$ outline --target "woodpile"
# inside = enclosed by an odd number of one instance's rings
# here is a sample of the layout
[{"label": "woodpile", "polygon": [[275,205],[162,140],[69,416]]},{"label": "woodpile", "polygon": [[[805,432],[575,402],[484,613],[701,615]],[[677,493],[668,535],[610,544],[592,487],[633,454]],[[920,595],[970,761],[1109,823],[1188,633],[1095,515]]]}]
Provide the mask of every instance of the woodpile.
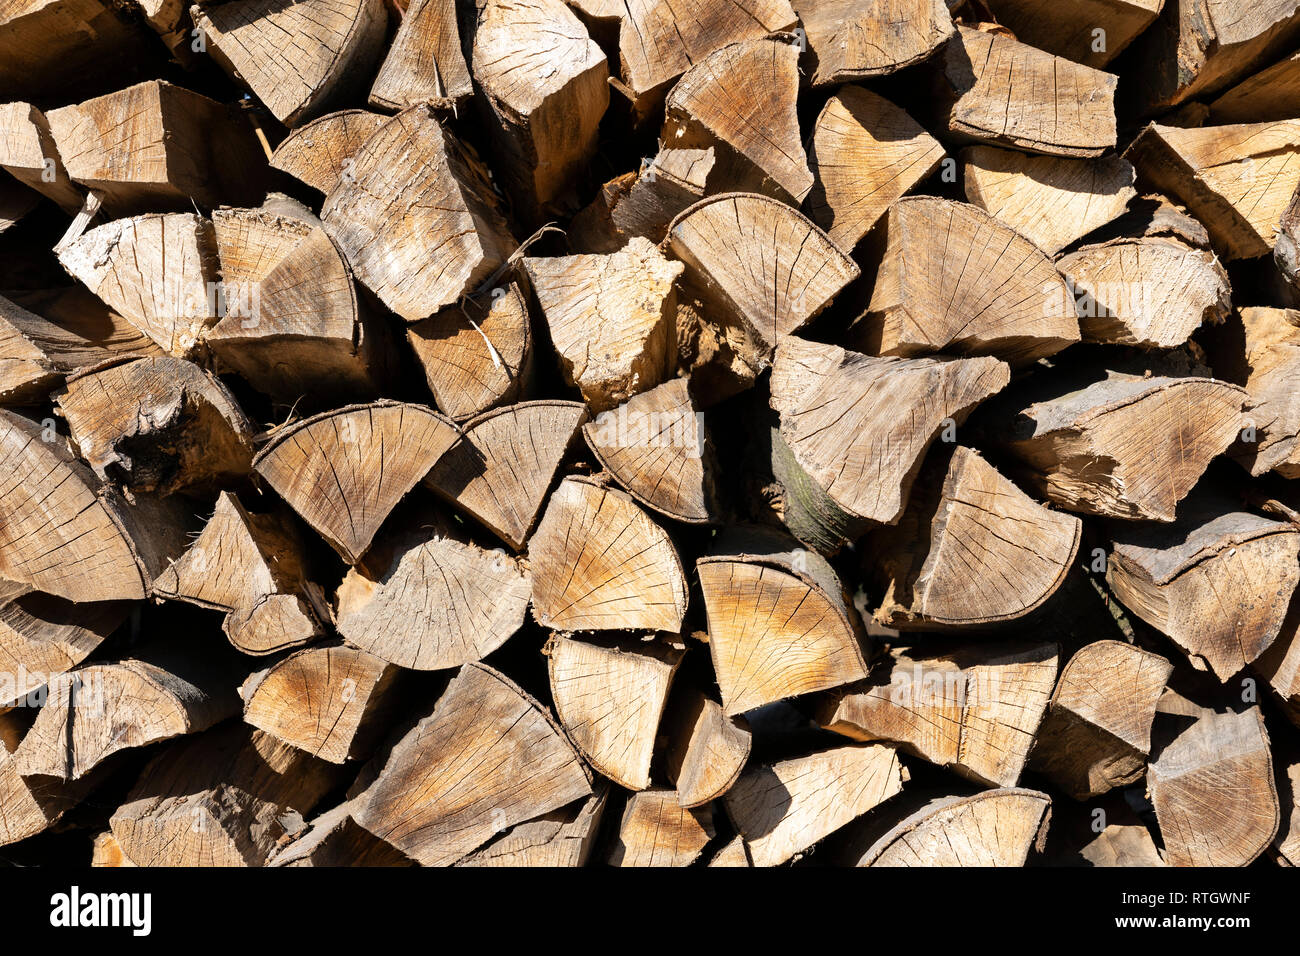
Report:
[{"label": "woodpile", "polygon": [[0,863],[120,866],[1193,866],[1300,865],[1300,194],[1300,0],[627,0],[49,0],[0,8]]}]

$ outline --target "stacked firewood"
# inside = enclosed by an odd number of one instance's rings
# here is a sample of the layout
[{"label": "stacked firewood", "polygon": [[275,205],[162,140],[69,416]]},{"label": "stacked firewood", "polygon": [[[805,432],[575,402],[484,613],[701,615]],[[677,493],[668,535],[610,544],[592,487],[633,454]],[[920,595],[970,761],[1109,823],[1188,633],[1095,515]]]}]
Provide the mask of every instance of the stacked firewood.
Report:
[{"label": "stacked firewood", "polygon": [[109,865],[1231,865],[1300,859],[1300,391],[1300,0],[290,0],[47,0],[0,9],[0,861]]}]

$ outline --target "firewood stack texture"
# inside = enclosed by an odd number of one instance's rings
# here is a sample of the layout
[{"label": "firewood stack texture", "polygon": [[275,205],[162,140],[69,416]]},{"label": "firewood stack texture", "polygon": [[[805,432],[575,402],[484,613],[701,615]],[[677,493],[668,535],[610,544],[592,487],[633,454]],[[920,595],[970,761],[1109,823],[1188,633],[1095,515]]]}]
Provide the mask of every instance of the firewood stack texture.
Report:
[{"label": "firewood stack texture", "polygon": [[0,863],[118,866],[1228,866],[1300,864],[1300,389],[1300,0],[200,0],[20,0],[0,5]]}]

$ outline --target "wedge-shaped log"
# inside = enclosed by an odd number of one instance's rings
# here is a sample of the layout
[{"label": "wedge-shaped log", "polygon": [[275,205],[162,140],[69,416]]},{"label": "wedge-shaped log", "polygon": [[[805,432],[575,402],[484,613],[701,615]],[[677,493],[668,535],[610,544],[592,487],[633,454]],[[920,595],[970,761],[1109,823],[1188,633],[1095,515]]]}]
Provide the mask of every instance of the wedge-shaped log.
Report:
[{"label": "wedge-shaped log", "polygon": [[444,691],[435,710],[396,744],[353,818],[362,826],[425,866],[449,865],[482,845],[504,828],[529,820],[590,795],[592,788],[588,771],[553,719],[531,697],[498,672],[480,663],[464,666]]},{"label": "wedge-shaped log", "polygon": [[957,139],[1004,145],[1026,152],[1080,158],[1100,156],[1116,146],[1117,136],[1114,97],[1118,77],[1050,54],[1006,35],[959,26],[956,37],[946,45],[943,57],[942,96],[951,103],[946,116],[947,131]]},{"label": "wedge-shaped log", "polygon": [[752,739],[748,724],[743,717],[728,717],[718,702],[694,689],[684,692],[684,699],[669,718],[669,747],[666,770],[676,789],[680,803],[686,807],[698,807],[718,798],[735,784],[750,755]]},{"label": "wedge-shaped log", "polygon": [[943,0],[886,0],[865,5],[848,0],[794,0],[811,54],[813,86],[825,86],[892,73],[927,59],[954,35],[954,27],[949,10]]},{"label": "wedge-shaped log", "polygon": [[676,302],[674,283],[685,267],[664,257],[648,240],[635,236],[623,250],[607,255],[579,255],[549,258],[526,258],[523,263],[547,326],[567,382],[580,390],[584,399],[594,411],[604,411],[670,378],[676,366],[675,324]]},{"label": "wedge-shaped log", "polygon": [[705,429],[704,418],[690,392],[689,379],[677,378],[633,397],[615,409],[604,412],[582,427],[585,439],[602,465],[640,502],[673,519],[689,523],[707,523],[717,518],[718,506],[714,476],[717,467],[714,452]]},{"label": "wedge-shaped log", "polygon": [[707,866],[711,867],[744,868],[754,865],[750,861],[743,837],[737,835],[714,854]]},{"label": "wedge-shaped log", "polygon": [[1009,227],[976,206],[932,197],[909,197],[894,203],[883,221],[882,232],[871,253],[877,277],[865,312],[849,333],[861,351],[876,355],[917,356],[943,351],[966,355],[994,355],[1018,366],[1054,354],[1079,340],[1079,323],[1065,282],[1044,254]]},{"label": "wedge-shaped log", "polygon": [[1077,303],[1080,331],[1085,341],[1155,348],[1173,348],[1185,343],[1198,327],[1222,322],[1231,308],[1231,292],[1227,272],[1212,253],[1170,238],[1123,238],[1096,245],[1088,245],[1060,259],[1056,264],[1081,299]]},{"label": "wedge-shaped log", "polygon": [[857,858],[856,866],[895,867],[1024,867],[1032,851],[1041,849],[1046,837],[1051,801],[1047,794],[1022,788],[999,788],[964,797],[940,797],[928,801],[881,834],[876,832],[885,826],[884,822],[866,831],[866,847]]},{"label": "wedge-shaped log", "polygon": [[19,744],[22,729],[10,714],[0,714],[0,798],[6,811],[0,817],[0,846],[6,846],[44,832],[57,823],[66,812],[75,806],[103,780],[96,775],[71,783],[56,779],[41,777],[25,778],[19,771],[13,751]]},{"label": "wedge-shaped log", "polygon": [[366,405],[354,405],[326,412],[278,429],[253,461],[253,467],[281,497],[349,563],[356,564],[393,508],[424,477],[443,454],[461,437],[454,424],[425,406],[384,400]]},{"label": "wedge-shaped log", "polygon": [[1050,500],[1071,511],[1136,520],[1172,522],[1177,504],[1197,482],[1212,459],[1228,448],[1241,429],[1245,390],[1208,378],[1141,377],[1115,372],[1083,388],[1056,394],[1020,408],[1001,442],[1030,468],[1028,479]]},{"label": "wedge-shaped log", "polygon": [[242,669],[227,648],[207,649],[197,644],[180,648],[159,645],[141,650],[138,658],[81,667],[55,681],[32,726],[13,756],[17,767],[24,776],[44,776],[72,780],[81,778],[103,761],[121,751],[205,730],[240,711],[233,685]]},{"label": "wedge-shaped log", "polygon": [[1300,52],[1294,52],[1236,84],[1210,102],[1210,119],[1217,124],[1253,123],[1293,118],[1295,97],[1300,94]]},{"label": "wedge-shaped log", "polygon": [[337,594],[336,629],[351,644],[400,667],[422,670],[448,669],[481,660],[504,643],[523,625],[530,596],[530,577],[516,560],[499,551],[490,553],[456,533],[448,521],[421,520],[410,531],[382,539],[345,578]]},{"label": "wedge-shaped log", "polygon": [[510,282],[477,296],[472,296],[408,327],[405,335],[439,408],[458,423],[523,397],[532,356],[532,341],[527,297],[517,282]]},{"label": "wedge-shaped log", "polygon": [[405,321],[417,322],[448,306],[489,278],[515,247],[483,173],[424,105],[397,114],[369,136],[352,159],[349,172],[325,199],[320,216],[350,262],[356,278]]},{"label": "wedge-shaped log", "polygon": [[354,158],[366,140],[390,119],[387,115],[356,109],[329,113],[295,128],[277,146],[270,159],[270,165],[326,195],[337,187],[343,174],[353,170]]},{"label": "wedge-shaped log", "polygon": [[517,551],[521,549],[534,528],[560,465],[586,416],[585,408],[578,402],[540,401],[527,402],[487,412],[465,423],[463,439],[437,462],[425,481],[429,487],[473,517]]},{"label": "wedge-shaped log", "polygon": [[232,108],[165,81],[151,80],[103,96],[50,111],[46,115],[60,158],[73,182],[101,196],[107,214],[117,216],[168,209],[192,209],[195,201],[209,207],[225,202],[248,204],[259,202],[266,187],[266,157],[248,121]]},{"label": "wedge-shaped log", "polygon": [[482,867],[586,867],[593,852],[609,793],[608,787],[601,787],[584,801],[543,815],[534,820],[519,824],[479,850],[458,862],[457,866]]},{"label": "wedge-shaped log", "polygon": [[1151,730],[1157,703],[1174,668],[1165,658],[1120,641],[1105,640],[1084,646],[1065,665],[1038,734],[1030,766],[1049,777],[1076,800],[1087,801],[1116,787],[1128,786],[1142,778],[1151,746]]},{"label": "wedge-shaped log", "polygon": [[1052,156],[1036,156],[988,146],[974,146],[961,152],[966,199],[1017,230],[1048,255],[1053,255],[1083,236],[1119,217],[1136,194],[1134,169],[1126,160],[1112,155],[1094,159],[1071,159]]},{"label": "wedge-shaped log", "polygon": [[799,79],[799,48],[784,36],[735,42],[710,54],[688,70],[668,93],[663,140],[678,147],[723,147],[736,165],[737,179],[749,188],[800,204],[813,186],[813,179],[801,141],[796,108]]},{"label": "wedge-shaped log", "polygon": [[666,240],[667,250],[686,265],[686,278],[703,298],[709,323],[736,328],[745,353],[741,356],[755,371],[767,366],[781,337],[796,332],[826,308],[833,298],[861,274],[856,264],[808,219],[784,203],[756,194],[729,193],[705,199],[681,213],[670,226]]},{"label": "wedge-shaped log", "polygon": [[1114,547],[1107,563],[1107,582],[1123,605],[1171,639],[1198,669],[1208,669],[1224,682],[1259,657],[1278,636],[1293,592],[1300,583],[1300,532],[1293,525],[1234,510],[1231,504],[1192,498],[1180,511],[1178,520],[1168,525],[1117,525],[1114,529]]},{"label": "wedge-shaped log", "polygon": [[1300,311],[1267,308],[1243,308],[1238,312],[1244,333],[1245,386],[1249,399],[1242,441],[1229,452],[1255,477],[1271,471],[1285,478],[1300,478],[1300,398],[1296,386],[1300,373]]},{"label": "wedge-shaped log", "polygon": [[414,0],[406,10],[370,92],[369,102],[374,108],[397,111],[419,104],[428,104],[440,109],[453,109],[473,95],[472,79],[462,51],[454,0]]},{"label": "wedge-shaped log", "polygon": [[560,0],[485,0],[477,5],[477,21],[472,37],[471,67],[477,86],[482,90],[480,116],[498,152],[496,167],[524,220],[536,221],[572,186],[596,152],[598,127],[609,101],[609,71],[605,56],[575,14]]},{"label": "wedge-shaped log", "polygon": [[717,150],[713,147],[699,148],[681,148],[664,145],[652,159],[644,160],[638,172],[624,174],[606,183],[596,198],[572,220],[568,234],[573,247],[597,253],[613,253],[624,247],[631,238],[641,236],[655,243],[661,242],[671,221],[682,211],[702,199],[710,189],[710,185],[718,186],[717,177],[711,175],[716,165]]},{"label": "wedge-shaped log", "polygon": [[881,96],[860,86],[845,86],[827,101],[814,125],[809,144],[808,161],[817,181],[804,204],[810,216],[841,249],[852,250],[895,201],[939,168],[944,148],[904,111]]},{"label": "wedge-shaped log", "polygon": [[1280,823],[1279,801],[1274,781],[1268,734],[1257,706],[1238,713],[1204,713],[1153,752],[1147,776],[1147,784],[1164,845],[1166,862],[1175,866],[1246,866],[1262,854],[1277,834]]},{"label": "wedge-shaped log", "polygon": [[153,588],[156,595],[227,612],[222,627],[233,645],[246,654],[264,655],[309,642],[320,634],[324,603],[318,586],[309,580],[302,560],[303,544],[295,526],[281,513],[249,514],[235,495],[225,491],[218,496],[214,513],[185,555],[160,575]]},{"label": "wedge-shaped log", "polygon": [[660,724],[671,684],[685,647],[662,643],[653,638],[632,642],[577,640],[557,634],[547,647],[551,693],[557,715],[568,736],[594,769],[628,790],[646,790],[651,786],[650,768]]},{"label": "wedge-shaped log", "polygon": [[885,588],[883,602],[874,617],[884,626],[903,630],[957,628],[1015,620],[1041,606],[1060,586],[1078,551],[1082,523],[1078,518],[1048,509],[1029,497],[973,450],[958,446],[949,457],[936,460],[913,489],[907,510],[897,526],[883,529],[868,541],[868,553]]},{"label": "wedge-shaped log", "polygon": [[987,7],[997,18],[998,23],[1008,28],[1023,42],[1061,57],[1093,67],[1103,67],[1112,60],[1157,19],[1165,0],[1004,0],[988,0]]},{"label": "wedge-shaped log", "polygon": [[631,630],[679,632],[687,603],[686,583],[678,554],[669,536],[624,492],[607,486],[600,480],[572,477],[565,479],[551,496],[544,515],[529,543],[529,559],[533,582],[533,615],[541,626],[564,630]]},{"label": "wedge-shaped log", "polygon": [[716,553],[699,558],[697,569],[708,620],[710,650],[726,716],[734,716],[769,703],[857,681],[866,675],[855,612],[846,602],[843,588],[830,565],[819,555],[800,549],[794,540],[779,535],[738,532],[718,542]]},{"label": "wedge-shaped log", "polygon": [[835,831],[899,793],[906,777],[894,747],[875,744],[842,746],[760,767],[745,773],[724,797],[727,812],[743,837],[754,866],[767,867],[783,864]]},{"label": "wedge-shaped log", "polygon": [[222,209],[213,212],[214,230],[222,269],[223,317],[202,335],[223,368],[233,370],[259,390],[286,404],[302,407],[301,400],[328,394],[331,405],[341,400],[376,398],[396,362],[387,328],[360,303],[349,266],[339,248],[320,225],[259,210]]},{"label": "wedge-shaped log", "polygon": [[111,830],[126,857],[139,866],[265,866],[284,838],[306,826],[303,819],[341,781],[338,769],[244,724],[231,723],[170,745],[149,763],[124,802],[110,818]]},{"label": "wedge-shaped log", "polygon": [[267,865],[275,867],[327,867],[350,866],[376,867],[413,866],[413,862],[395,848],[379,839],[356,824],[351,815],[358,803],[354,799],[345,801],[332,809],[320,814],[309,822],[308,829],[269,859]]},{"label": "wedge-shaped log", "polygon": [[928,359],[874,358],[788,335],[777,350],[771,381],[771,403],[780,416],[780,433],[798,466],[830,497],[833,506],[851,517],[890,524],[901,518],[909,489],[928,447],[949,422],[960,423],[979,402],[1001,390],[1009,380],[1008,366],[990,356],[971,359]]},{"label": "wedge-shaped log", "polygon": [[19,181],[57,204],[65,213],[74,214],[81,208],[86,196],[85,190],[73,182],[63,164],[45,115],[33,105],[25,102],[12,102],[0,106],[0,165]]},{"label": "wedge-shaped log", "polygon": [[17,585],[14,592],[0,600],[0,707],[13,705],[76,666],[98,647],[125,619],[130,605],[117,601],[78,604]]},{"label": "wedge-shaped log", "polygon": [[1228,259],[1251,258],[1272,253],[1278,234],[1281,217],[1300,181],[1300,119],[1279,122],[1191,128],[1149,125],[1123,155],[1136,167],[1140,182],[1185,204],[1190,213],[1205,224],[1218,252]]},{"label": "wedge-shaped log", "polygon": [[979,644],[959,646],[946,651],[897,650],[875,667],[867,681],[827,696],[818,709],[817,720],[823,727],[862,741],[891,741],[930,762],[945,766],[966,778],[988,786],[1015,786],[1019,781],[1056,680],[1058,648],[1054,643],[1017,647]]},{"label": "wedge-shaped log", "polygon": [[82,457],[103,481],[113,480],[133,492],[168,494],[182,490],[203,489],[237,480],[248,474],[252,457],[253,426],[225,386],[210,373],[185,360],[166,356],[118,360],[71,378],[55,397]]},{"label": "wedge-shaped log", "polygon": [[370,75],[381,52],[387,24],[387,10],[382,0],[304,0],[286,5],[267,0],[236,0],[226,3],[198,4],[191,8],[195,26],[205,38],[208,52],[225,71],[248,87],[284,125],[292,127],[327,110],[331,104],[344,100]]},{"label": "wedge-shaped log", "polygon": [[211,224],[193,213],[149,214],[116,221],[91,229],[58,254],[63,267],[105,303],[153,340],[165,353],[184,358],[194,353],[204,329],[217,320],[218,259]]},{"label": "wedge-shaped log", "polygon": [[299,649],[265,669],[249,676],[240,687],[245,722],[315,757],[340,765],[349,759],[365,757],[384,727],[382,712],[398,671],[393,665],[361,650],[338,643]]},{"label": "wedge-shaped log", "polygon": [[608,852],[606,863],[618,867],[686,867],[696,861],[715,833],[711,806],[692,809],[683,808],[673,790],[655,789],[635,793],[629,797],[615,838]]},{"label": "wedge-shaped log", "polygon": [[52,312],[56,322],[0,295],[0,404],[20,405],[40,402],[67,376],[123,356],[158,354],[158,348],[132,325],[82,291],[77,299],[81,307],[70,317]]}]

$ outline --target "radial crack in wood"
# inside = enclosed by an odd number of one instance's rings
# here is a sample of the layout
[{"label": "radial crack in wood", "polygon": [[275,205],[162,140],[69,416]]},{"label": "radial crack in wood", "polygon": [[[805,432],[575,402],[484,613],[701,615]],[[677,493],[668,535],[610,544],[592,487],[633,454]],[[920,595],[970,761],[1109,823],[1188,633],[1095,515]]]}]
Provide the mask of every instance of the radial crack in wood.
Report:
[{"label": "radial crack in wood", "polygon": [[344,173],[355,173],[354,158],[368,138],[389,120],[387,115],[356,109],[350,109],[327,114],[295,128],[279,144],[270,158],[270,165],[326,195],[336,189]]}]

